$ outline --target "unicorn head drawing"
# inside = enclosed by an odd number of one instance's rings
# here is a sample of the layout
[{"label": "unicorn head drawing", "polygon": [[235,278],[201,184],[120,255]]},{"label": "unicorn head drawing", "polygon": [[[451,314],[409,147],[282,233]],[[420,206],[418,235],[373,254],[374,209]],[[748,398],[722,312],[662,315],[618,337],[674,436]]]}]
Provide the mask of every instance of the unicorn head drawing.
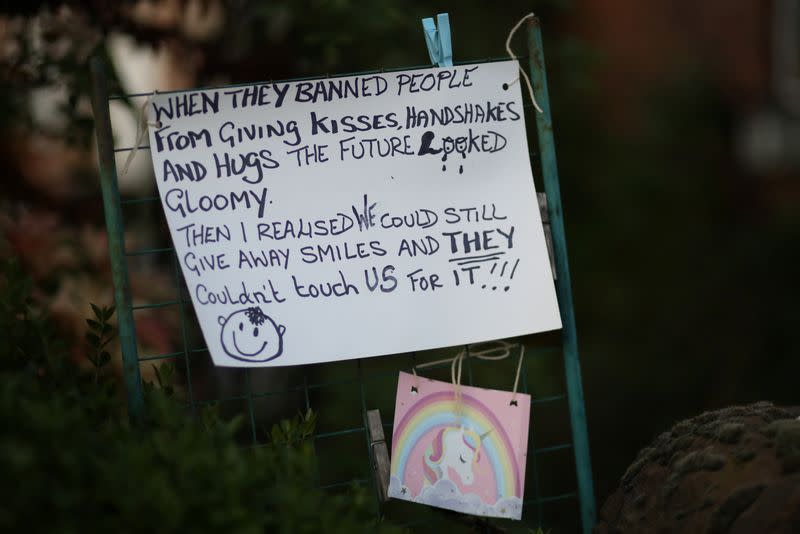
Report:
[{"label": "unicorn head drawing", "polygon": [[439,430],[423,456],[423,473],[427,484],[433,484],[441,479],[450,479],[449,468],[456,472],[464,485],[471,485],[474,480],[473,465],[481,460],[481,441],[488,435],[490,431],[480,435],[473,431],[463,427],[446,427]]}]

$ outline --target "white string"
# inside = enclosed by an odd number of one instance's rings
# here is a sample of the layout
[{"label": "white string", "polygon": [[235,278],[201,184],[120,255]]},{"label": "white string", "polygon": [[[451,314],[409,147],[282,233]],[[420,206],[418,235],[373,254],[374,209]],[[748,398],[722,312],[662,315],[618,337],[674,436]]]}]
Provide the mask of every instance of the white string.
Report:
[{"label": "white string", "polygon": [[[520,347],[520,356],[516,372],[512,394],[511,402],[515,403],[525,349],[523,344],[518,345],[503,341],[497,341],[468,345],[454,357],[424,363],[411,367],[415,378],[415,387],[419,392],[419,377],[416,370],[421,368],[430,367],[450,362],[451,368],[451,378],[454,388],[454,399],[456,403],[456,411],[459,412],[461,408],[461,381],[463,362],[466,358],[473,357],[483,360],[500,360],[510,357],[512,348]],[[490,345],[485,348],[476,348],[484,345]]]},{"label": "white string", "polygon": [[[504,341],[494,341],[475,344],[468,347],[469,351],[468,357],[474,357],[485,360],[501,360],[510,356],[510,351],[517,345]],[[416,377],[416,369],[420,369],[446,363],[451,363],[457,358],[461,358],[466,356],[466,350],[461,350],[455,357],[432,361],[417,365],[411,368]],[[477,349],[476,347],[492,344],[494,345],[481,349]]]},{"label": "white string", "polygon": [[511,403],[514,404],[516,403],[517,390],[523,362],[525,350],[524,344],[520,344],[520,354],[513,388],[512,392],[512,396]]},{"label": "white string", "polygon": [[[534,13],[529,13],[520,19],[510,31],[507,37],[505,45],[507,53],[511,59],[516,60],[518,59],[511,48],[511,41],[514,35],[524,22],[535,17]],[[530,97],[534,107],[539,113],[543,113],[536,100],[530,79],[520,63],[519,70],[523,78],[525,79]],[[512,81],[510,85],[512,85],[518,81],[519,81],[519,77],[518,77]]]},{"label": "white string", "polygon": [[137,128],[136,139],[133,147],[127,157],[120,175],[120,178],[124,178],[127,174],[130,166],[136,155],[142,142],[147,134],[148,126],[153,126],[160,127],[159,122],[151,123],[147,121],[146,110],[152,99],[156,95],[157,91],[154,91],[145,101],[141,107],[137,123]]},{"label": "white string", "polygon": [[463,362],[468,349],[468,345],[466,350],[459,353],[453,360],[451,367],[451,380],[454,386],[455,413],[460,415],[462,411],[461,394],[461,377]]}]

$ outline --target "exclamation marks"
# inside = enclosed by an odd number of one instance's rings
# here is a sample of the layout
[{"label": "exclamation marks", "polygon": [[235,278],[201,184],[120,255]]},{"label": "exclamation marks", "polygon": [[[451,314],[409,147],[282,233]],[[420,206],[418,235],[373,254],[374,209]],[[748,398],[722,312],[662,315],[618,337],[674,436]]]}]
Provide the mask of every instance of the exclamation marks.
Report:
[{"label": "exclamation marks", "polygon": [[489,289],[496,292],[501,286],[504,293],[510,290],[510,282],[513,278],[519,264],[520,260],[516,259],[513,263],[509,260],[503,261],[495,261],[492,265],[489,272],[490,277],[496,277],[492,281],[481,286],[482,289]]}]

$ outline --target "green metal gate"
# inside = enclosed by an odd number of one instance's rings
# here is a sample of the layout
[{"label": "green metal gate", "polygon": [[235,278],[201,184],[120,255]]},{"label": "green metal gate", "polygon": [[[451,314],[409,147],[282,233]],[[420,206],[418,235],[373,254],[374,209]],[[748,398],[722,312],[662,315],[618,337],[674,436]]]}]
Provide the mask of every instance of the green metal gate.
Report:
[{"label": "green metal gate", "polygon": [[[189,409],[212,403],[225,406],[228,411],[244,410],[249,422],[248,437],[254,447],[266,444],[256,415],[260,406],[281,395],[283,405],[311,408],[321,414],[314,445],[321,464],[331,467],[320,470],[320,485],[333,490],[353,484],[375,486],[376,461],[368,432],[367,411],[376,408],[391,416],[394,405],[394,389],[398,370],[407,370],[427,359],[425,354],[409,354],[293,368],[285,372],[285,385],[279,388],[260,387],[259,374],[269,370],[217,369],[210,372],[233,374],[240,383],[239,391],[224,395],[199,396],[196,380],[198,366],[208,366],[210,359],[206,347],[191,345],[195,323],[175,252],[171,247],[132,250],[125,245],[124,228],[127,213],[147,204],[159,209],[159,197],[121,198],[118,188],[115,153],[131,151],[133,147],[114,147],[109,107],[111,99],[143,100],[150,94],[109,95],[103,60],[92,59],[93,98],[100,166],[100,175],[119,324],[122,357],[129,412],[133,421],[140,418],[145,408],[140,366],[162,361],[173,361],[181,367]],[[563,326],[561,334],[546,334],[524,339],[527,349],[520,390],[533,395],[523,518],[525,525],[548,526],[556,519],[573,518],[576,530],[579,521],[583,532],[590,532],[595,523],[595,505],[573,303],[540,24],[536,18],[527,24],[529,72],[542,114],[528,106],[527,120],[534,116],[537,139],[532,140],[533,169],[540,168],[552,240],[557,292]],[[177,307],[183,343],[179,351],[165,354],[138,355],[134,316],[138,311]],[[172,262],[176,295],[172,301],[133,303],[127,266],[131,258],[160,257]],[[393,501],[376,507],[384,516],[405,518],[411,514],[419,519],[405,523],[423,527],[438,516],[423,507]],[[509,384],[485,382],[486,365],[496,366],[512,362],[486,362],[467,360],[467,383],[478,386],[508,388]],[[551,391],[552,375],[541,381],[542,374],[556,371],[563,390]],[[350,414],[325,420],[326,408],[336,405],[336,413]],[[389,416],[382,423],[390,436],[392,422]],[[506,59],[460,62],[459,64],[479,63]]]}]

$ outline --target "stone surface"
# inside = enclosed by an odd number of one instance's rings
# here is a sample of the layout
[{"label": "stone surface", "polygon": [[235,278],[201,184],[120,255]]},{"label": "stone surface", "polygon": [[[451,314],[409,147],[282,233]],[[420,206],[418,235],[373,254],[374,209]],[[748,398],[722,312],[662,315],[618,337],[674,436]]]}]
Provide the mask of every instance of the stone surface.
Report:
[{"label": "stone surface", "polygon": [[752,405],[732,407],[704,414],[678,423],[669,431],[658,436],[651,445],[643,449],[622,477],[619,488],[603,504],[595,533],[599,534],[626,533],[694,532],[713,534],[776,533],[800,533],[800,407],[783,408],[764,401]]}]

